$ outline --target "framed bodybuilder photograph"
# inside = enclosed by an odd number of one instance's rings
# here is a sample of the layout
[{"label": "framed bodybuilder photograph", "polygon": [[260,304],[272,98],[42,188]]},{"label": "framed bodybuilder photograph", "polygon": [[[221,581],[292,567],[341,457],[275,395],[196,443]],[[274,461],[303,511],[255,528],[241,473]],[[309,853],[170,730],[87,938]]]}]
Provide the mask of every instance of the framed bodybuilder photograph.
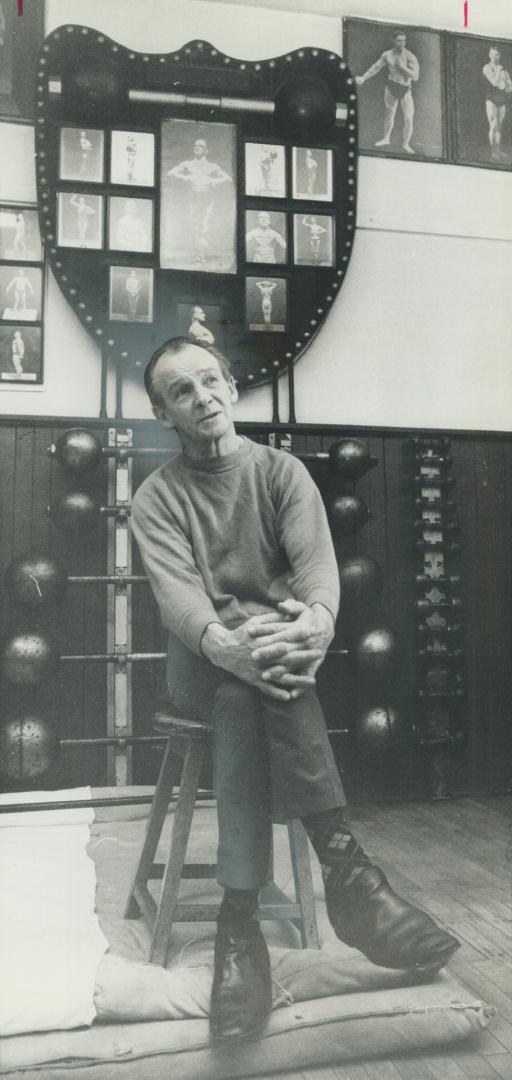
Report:
[{"label": "framed bodybuilder photograph", "polygon": [[359,148],[361,152],[386,156],[443,161],[447,160],[445,55],[445,35],[438,31],[347,17],[343,22],[343,51],[356,85],[359,109]]},{"label": "framed bodybuilder photograph", "polygon": [[42,268],[22,265],[15,263],[0,265],[0,321],[10,321],[37,322],[41,320],[42,298]]},{"label": "framed bodybuilder photograph", "polygon": [[512,169],[512,43],[496,41],[490,38],[456,35],[449,35],[450,57],[453,93],[451,113],[453,125],[454,159],[457,164],[473,165],[502,169]]},{"label": "framed bodybuilder photograph", "polygon": [[246,142],[245,147],[245,193],[250,196],[274,198],[285,198],[287,185],[285,150],[284,146],[264,143]]},{"label": "framed bodybuilder photograph", "polygon": [[101,130],[67,126],[60,129],[59,179],[93,183],[101,183],[104,178],[104,132]]},{"label": "framed bodybuilder photograph", "polygon": [[245,228],[246,262],[251,263],[283,264],[287,262],[286,214],[264,210],[246,210],[245,217]]},{"label": "framed bodybuilder photograph", "polygon": [[136,131],[113,130],[111,136],[110,183],[118,184],[153,187],[155,182],[155,138],[153,133]]},{"label": "framed bodybuilder photograph", "polygon": [[80,192],[64,193],[60,191],[57,195],[58,211],[58,245],[62,247],[71,247],[97,249],[101,249],[103,245],[103,197],[98,195],[91,195]]},{"label": "framed bodybuilder photograph", "polygon": [[23,205],[6,205],[0,205],[0,260],[27,262],[37,262],[42,260],[42,247],[38,219],[37,209],[27,207]]},{"label": "framed bodybuilder photograph", "polygon": [[40,327],[30,327],[23,325],[14,325],[8,327],[0,326],[0,386],[6,386],[13,383],[22,384],[41,384],[43,380],[42,345],[42,331]]},{"label": "framed bodybuilder photograph", "polygon": [[287,300],[287,281],[283,278],[255,277],[247,276],[246,281],[246,320],[249,330],[253,331],[274,333],[285,332],[286,328]]},{"label": "framed bodybuilder photograph", "polygon": [[320,266],[329,267],[334,265],[335,249],[334,245],[335,225],[334,217],[328,215],[294,214],[294,264],[301,266]]},{"label": "framed bodybuilder photograph", "polygon": [[108,232],[110,249],[129,252],[151,253],[153,249],[153,215],[154,211],[153,200],[141,198],[127,198],[114,196],[109,198],[109,219]]},{"label": "framed bodybuilder photograph", "polygon": [[293,147],[292,154],[292,194],[294,199],[330,202],[333,198],[333,159],[332,150],[317,148]]},{"label": "framed bodybuilder photograph", "polygon": [[160,263],[162,268],[192,270],[236,274],[236,126],[229,124],[177,119],[170,119],[162,122],[161,177]]},{"label": "framed bodybuilder photograph", "polygon": [[109,318],[113,321],[136,322],[149,323],[153,321],[153,307],[154,273],[153,268],[126,266],[110,266],[109,293]]}]

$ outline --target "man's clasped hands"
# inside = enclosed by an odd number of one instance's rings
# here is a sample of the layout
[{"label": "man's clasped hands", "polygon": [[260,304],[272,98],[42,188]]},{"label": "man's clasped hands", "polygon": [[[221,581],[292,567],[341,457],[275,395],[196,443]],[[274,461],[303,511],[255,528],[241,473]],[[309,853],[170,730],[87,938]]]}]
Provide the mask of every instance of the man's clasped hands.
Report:
[{"label": "man's clasped hands", "polygon": [[230,672],[242,680],[257,687],[267,696],[284,701],[299,697],[307,688],[314,686],[316,672],[323,660],[334,635],[334,618],[322,603],[314,603],[309,606],[292,598],[278,603],[276,612],[253,616],[235,630],[229,630],[220,623],[209,623],[201,642],[201,651],[214,664]]}]

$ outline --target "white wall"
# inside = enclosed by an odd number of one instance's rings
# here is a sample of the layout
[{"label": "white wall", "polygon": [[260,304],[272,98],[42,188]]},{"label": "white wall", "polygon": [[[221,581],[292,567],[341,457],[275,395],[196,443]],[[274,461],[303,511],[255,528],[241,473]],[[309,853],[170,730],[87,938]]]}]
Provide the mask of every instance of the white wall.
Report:
[{"label": "white wall", "polygon": [[[512,323],[506,316],[512,281],[512,173],[362,157],[360,163],[358,233],[346,282],[324,327],[296,368],[298,419],[304,421],[386,425],[508,429],[512,412]],[[167,51],[193,38],[209,39],[229,54],[250,59],[272,55],[307,44],[341,51],[341,15],[348,14],[462,29],[463,0],[430,0],[428,9],[418,0],[352,0],[350,6],[331,0],[273,0],[285,10],[262,10],[265,5],[222,3],[207,0],[46,0],[47,32],[64,22],[79,22],[94,26],[136,50]],[[46,363],[47,381],[43,392],[2,392],[1,403],[8,412],[95,416],[98,409],[99,355],[52,281],[47,302]],[[512,8],[508,0],[469,0],[471,31],[512,38]],[[244,394],[237,409],[240,419],[270,419],[270,393],[265,388]],[[143,393],[128,385],[124,405],[126,417],[149,416]],[[19,174],[30,174],[32,161],[27,146],[18,148]],[[18,198],[5,191],[5,180],[0,178],[0,197]]]}]

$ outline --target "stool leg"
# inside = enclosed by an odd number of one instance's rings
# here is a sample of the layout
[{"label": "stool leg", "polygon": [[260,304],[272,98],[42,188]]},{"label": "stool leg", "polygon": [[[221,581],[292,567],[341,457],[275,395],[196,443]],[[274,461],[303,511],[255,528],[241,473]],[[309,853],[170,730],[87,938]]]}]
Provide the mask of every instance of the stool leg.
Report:
[{"label": "stool leg", "polygon": [[178,778],[181,762],[176,760],[176,755],[172,752],[170,739],[166,747],[147,824],[144,842],[136,871],[129,894],[124,914],[124,918],[139,918],[141,911],[134,894],[137,886],[145,886],[151,874],[154,857],[173,790]]},{"label": "stool leg", "polygon": [[151,946],[148,959],[151,963],[164,965],[172,930],[173,916],[178,900],[178,894],[191,826],[200,774],[205,756],[205,747],[203,742],[192,741],[187,752],[182,773],[178,798],[175,811],[169,852],[162,884],[162,889],[154,926]]},{"label": "stool leg", "polygon": [[301,910],[301,916],[300,931],[303,948],[320,948],[318,933],[311,868],[307,837],[302,823],[298,820],[294,820],[288,823],[288,830],[290,845],[291,860],[295,886],[296,898]]}]

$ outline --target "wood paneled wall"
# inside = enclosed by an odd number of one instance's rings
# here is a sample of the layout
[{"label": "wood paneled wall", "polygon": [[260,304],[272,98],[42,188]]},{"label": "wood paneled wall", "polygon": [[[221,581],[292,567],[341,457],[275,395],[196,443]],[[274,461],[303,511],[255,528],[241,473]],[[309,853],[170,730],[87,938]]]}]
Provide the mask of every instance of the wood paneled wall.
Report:
[{"label": "wood paneled wall", "polygon": [[[463,713],[468,737],[453,761],[452,792],[506,791],[512,786],[512,519],[512,437],[501,435],[451,435],[455,500],[461,525],[460,573],[462,578],[464,671],[467,690]],[[372,516],[358,535],[345,541],[342,554],[365,553],[374,557],[384,570],[385,592],[356,628],[341,620],[337,644],[352,644],[355,632],[370,626],[388,626],[396,632],[399,645],[399,661],[394,699],[409,730],[416,719],[415,686],[416,656],[413,569],[412,499],[406,484],[403,451],[410,434],[418,433],[319,427],[298,431],[292,439],[296,452],[327,449],[336,438],[354,435],[363,439],[378,462],[355,487],[368,504]],[[113,421],[48,420],[10,419],[0,423],[0,575],[16,554],[41,552],[53,554],[63,560],[71,574],[106,573],[106,520],[102,516],[92,534],[81,543],[66,539],[49,521],[46,507],[63,491],[78,486],[47,453],[48,446],[69,426],[86,426],[103,440]],[[387,765],[383,757],[373,767],[354,752],[354,738],[335,733],[337,729],[353,728],[358,706],[353,660],[327,660],[320,679],[320,690],[336,753],[353,797],[382,793],[404,798],[424,793],[424,755],[411,743]],[[105,735],[106,665],[91,665],[62,664],[55,679],[27,694],[0,686],[0,709],[2,717],[39,699],[66,737]],[[60,611],[42,621],[63,652],[104,652],[106,648],[106,610],[104,585],[70,585]],[[105,751],[97,748],[65,749],[46,786],[105,783]],[[133,665],[134,730],[138,734],[151,734],[151,716],[156,702],[165,692],[162,664]],[[155,606],[146,584],[133,589],[133,650],[157,651],[166,645]],[[135,781],[144,783],[154,782],[161,751],[145,748],[134,751]],[[132,426],[135,445],[168,445],[168,435],[155,424],[118,422],[118,427]],[[18,625],[34,625],[34,618],[10,609],[2,589],[0,608],[1,634]],[[84,485],[106,503],[106,467],[100,467]],[[155,467],[155,459],[134,459],[134,487]],[[311,471],[322,489],[330,482],[325,465],[318,462]],[[263,425],[240,425],[251,437],[264,440],[268,437]],[[135,552],[134,573],[141,569]]]}]

